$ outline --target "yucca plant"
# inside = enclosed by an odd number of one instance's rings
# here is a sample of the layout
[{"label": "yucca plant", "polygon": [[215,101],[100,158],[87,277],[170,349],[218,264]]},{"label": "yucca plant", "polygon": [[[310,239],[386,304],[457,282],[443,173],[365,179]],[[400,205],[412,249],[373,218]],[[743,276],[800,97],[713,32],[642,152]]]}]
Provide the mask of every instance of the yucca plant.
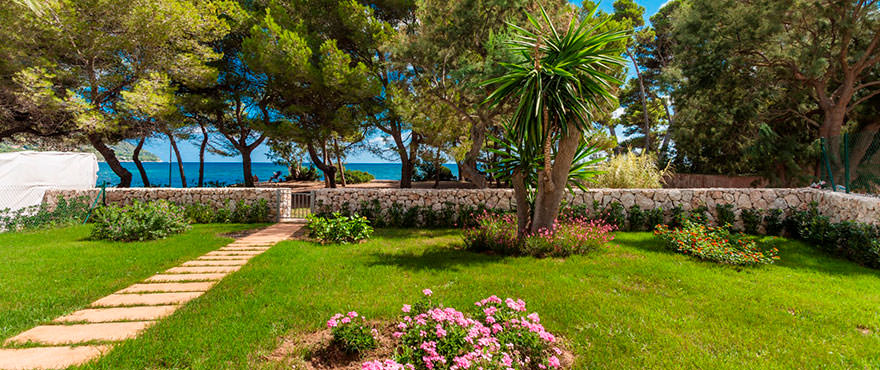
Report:
[{"label": "yucca plant", "polygon": [[[520,159],[508,164],[517,202],[518,227],[521,235],[529,231],[533,232],[553,226],[576,158],[582,153],[583,133],[589,129],[592,112],[603,108],[616,98],[610,93],[612,86],[622,83],[607,72],[625,63],[620,57],[622,42],[630,33],[626,31],[602,31],[608,18],[595,21],[592,14],[582,22],[572,19],[564,32],[558,31],[542,7],[541,12],[542,23],[529,14],[528,19],[533,31],[511,24],[513,36],[507,47],[521,58],[515,63],[504,63],[505,74],[489,80],[484,84],[498,86],[485,102],[495,105],[513,100],[517,107],[510,121],[508,145],[515,147]],[[575,166],[575,171],[589,178],[588,166]],[[529,188],[534,188],[534,207],[529,207]]]}]

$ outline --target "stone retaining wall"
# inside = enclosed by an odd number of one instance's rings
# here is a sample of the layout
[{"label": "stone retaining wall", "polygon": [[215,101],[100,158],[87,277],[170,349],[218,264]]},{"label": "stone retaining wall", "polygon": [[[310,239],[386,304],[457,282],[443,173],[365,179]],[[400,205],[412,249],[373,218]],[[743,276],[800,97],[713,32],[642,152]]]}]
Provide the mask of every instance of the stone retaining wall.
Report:
[{"label": "stone retaining wall", "polygon": [[[811,202],[818,202],[820,212],[835,222],[849,220],[880,225],[880,198],[834,193],[812,189],[754,189],[732,188],[711,188],[707,189],[599,189],[583,192],[577,191],[567,196],[566,201],[573,205],[592,205],[595,200],[603,207],[615,202],[621,203],[627,210],[635,204],[644,210],[661,207],[667,211],[678,205],[688,212],[702,205],[709,207],[710,221],[715,219],[715,205],[720,204],[733,204],[737,214],[743,209],[806,209]],[[476,207],[483,204],[488,208],[511,210],[515,207],[512,189],[460,190],[396,189],[322,189],[314,192],[313,212],[340,210],[347,208],[355,212],[364,203],[368,204],[376,199],[382,209],[389,209],[393,203],[400,203],[405,209],[415,206],[428,207],[437,210],[450,206],[459,207]]]},{"label": "stone retaining wall", "polygon": [[[264,198],[269,204],[271,218],[278,220],[290,217],[291,193],[290,189],[240,188],[141,188],[116,189],[106,189],[106,203],[126,205],[135,200],[146,201],[163,199],[181,205],[200,203],[219,208],[228,206],[230,202],[237,203],[240,199],[250,204]],[[67,199],[85,196],[91,202],[100,194],[100,189],[79,190],[63,189],[52,189],[45,192],[43,200],[50,208],[56,204],[59,196]]]}]

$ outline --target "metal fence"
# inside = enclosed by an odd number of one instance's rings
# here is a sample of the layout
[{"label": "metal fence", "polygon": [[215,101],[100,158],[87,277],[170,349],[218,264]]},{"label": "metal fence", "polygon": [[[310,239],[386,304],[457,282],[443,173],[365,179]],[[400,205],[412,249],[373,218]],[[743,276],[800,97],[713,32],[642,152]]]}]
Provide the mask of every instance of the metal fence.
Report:
[{"label": "metal fence", "polygon": [[873,194],[880,194],[880,131],[866,131],[855,133],[846,133],[837,137],[821,138],[823,156],[821,166],[822,179],[832,188],[838,191]]},{"label": "metal fence", "polygon": [[291,211],[290,218],[305,218],[311,213],[312,197],[312,192],[305,192],[303,193],[291,193]]}]

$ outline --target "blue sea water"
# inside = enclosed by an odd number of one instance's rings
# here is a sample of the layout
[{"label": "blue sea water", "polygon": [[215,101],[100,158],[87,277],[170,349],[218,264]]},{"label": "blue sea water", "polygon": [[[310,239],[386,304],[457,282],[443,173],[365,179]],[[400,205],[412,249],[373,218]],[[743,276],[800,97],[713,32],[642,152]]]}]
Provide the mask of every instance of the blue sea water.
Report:
[{"label": "blue sea water", "polygon": [[[204,178],[207,183],[218,183],[222,185],[228,185],[245,182],[241,163],[219,162],[205,162]],[[170,182],[172,187],[182,187],[177,163],[171,163],[171,174],[169,182],[169,163],[153,162],[143,163],[151,185],[167,187]],[[351,163],[345,165],[346,169],[363,171],[371,173],[377,180],[399,180],[401,165],[393,163]],[[252,172],[261,182],[269,179],[275,171],[281,171],[282,175],[287,175],[287,167],[272,163],[263,162],[252,164]],[[111,186],[119,183],[119,179],[112,171],[106,163],[100,161],[99,166],[97,185],[106,184]],[[183,162],[185,177],[189,186],[195,186],[198,181],[199,162]],[[123,166],[133,174],[132,187],[142,187],[143,183],[137,168],[133,162],[123,162]],[[456,164],[446,164],[445,166],[451,169],[454,175],[459,174]]]}]

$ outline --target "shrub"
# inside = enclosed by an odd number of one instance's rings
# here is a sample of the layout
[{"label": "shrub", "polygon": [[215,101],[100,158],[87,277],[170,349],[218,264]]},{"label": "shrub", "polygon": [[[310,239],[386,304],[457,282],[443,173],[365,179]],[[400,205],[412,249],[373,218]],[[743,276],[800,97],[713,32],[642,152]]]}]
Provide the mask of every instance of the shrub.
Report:
[{"label": "shrub", "polygon": [[[348,184],[355,184],[366,183],[371,181],[375,179],[373,175],[367,172],[356,170],[344,170],[346,182]],[[337,170],[336,177],[336,182],[340,184],[342,180],[341,175]]]},{"label": "shrub", "polygon": [[613,238],[611,232],[617,228],[600,220],[591,220],[587,218],[560,219],[552,229],[542,229],[535,233],[526,235],[521,238],[517,238],[517,224],[515,216],[511,214],[498,215],[486,212],[477,218],[477,226],[463,229],[463,238],[468,249],[479,252],[488,251],[506,255],[527,255],[539,257],[563,257],[575,254],[584,254],[599,248]]},{"label": "shrub", "polygon": [[327,325],[330,329],[333,337],[332,342],[337,345],[345,352],[351,354],[360,354],[377,347],[377,341],[378,331],[370,327],[366,324],[366,320],[355,311],[351,311],[344,315],[340,313],[335,314],[327,321]]},{"label": "shrub", "polygon": [[648,231],[654,231],[657,225],[664,224],[665,219],[664,216],[664,209],[660,208],[650,210],[646,211],[646,222],[645,226]]},{"label": "shrub", "polygon": [[732,234],[727,227],[712,227],[687,221],[682,228],[671,229],[664,225],[658,226],[654,233],[663,240],[667,248],[676,252],[693,256],[700,259],[726,264],[743,266],[773,263],[778,257],[778,250],[774,248],[765,251],[760,249],[755,242],[736,234]]},{"label": "shrub", "polygon": [[561,366],[558,356],[562,351],[556,346],[557,338],[543,327],[537,313],[527,313],[526,302],[509,298],[502,300],[495,295],[474,303],[477,313],[472,316],[452,308],[436,304],[431,300],[431,291],[426,289],[424,298],[416,304],[402,306],[403,316],[393,336],[400,340],[392,361],[374,361],[363,364],[363,369],[480,369],[522,369],[557,368]]},{"label": "shrub", "polygon": [[683,226],[688,216],[681,205],[675,205],[671,211],[671,222],[669,226],[673,228],[679,228]]},{"label": "shrub", "polygon": [[450,169],[442,165],[436,167],[433,162],[429,161],[420,160],[416,165],[411,178],[412,180],[417,182],[424,181],[434,181],[438,176],[438,172],[441,181],[455,180],[455,177]]},{"label": "shrub", "polygon": [[233,205],[219,208],[201,203],[196,203],[184,205],[184,214],[189,223],[197,224],[212,223],[266,223],[271,221],[269,214],[270,211],[268,203],[264,198],[249,204],[241,200]]},{"label": "shrub", "polygon": [[869,267],[880,268],[880,227],[861,223],[847,221],[839,223],[832,223],[828,217],[819,214],[816,203],[812,203],[807,210],[793,212],[784,222],[791,236],[804,240],[829,253]]},{"label": "shrub", "polygon": [[729,225],[734,225],[736,221],[736,215],[734,211],[734,204],[716,204],[716,224],[720,226]]},{"label": "shrub", "polygon": [[761,224],[761,210],[755,209],[743,209],[740,215],[743,222],[744,232],[748,234],[757,235],[759,232],[759,228]]},{"label": "shrub", "polygon": [[595,178],[595,186],[603,188],[661,188],[664,182],[664,178],[670,174],[669,167],[660,170],[657,164],[657,158],[652,154],[639,155],[631,151],[626,152],[612,157],[607,161],[599,165],[598,170],[602,172]]},{"label": "shrub", "polygon": [[646,216],[645,214],[638,205],[634,205],[628,210],[629,230],[632,231],[641,231],[645,224]]},{"label": "shrub", "polygon": [[335,243],[346,244],[358,242],[370,238],[373,232],[370,222],[364,217],[359,215],[343,216],[337,212],[328,217],[309,215],[307,227],[310,232],[310,236],[318,240],[323,243]]},{"label": "shrub", "polygon": [[765,226],[765,235],[779,236],[784,229],[784,224],[783,211],[779,209],[772,209],[767,212],[763,219]]},{"label": "shrub", "polygon": [[7,209],[0,210],[0,232],[5,231],[17,231],[32,230],[47,227],[65,226],[83,222],[86,218],[89,212],[89,201],[88,197],[78,197],[69,200],[59,195],[55,207],[50,211],[46,204],[42,204],[24,208],[14,211]]},{"label": "shrub", "polygon": [[691,211],[687,216],[686,220],[692,223],[700,224],[704,225],[708,224],[708,214],[709,208],[705,205],[700,205]]},{"label": "shrub", "polygon": [[122,207],[113,205],[101,207],[95,210],[94,215],[95,226],[92,230],[91,235],[92,239],[102,239],[118,241],[152,240],[183,232],[188,228],[183,209],[165,200],[159,200],[148,202],[135,201],[130,205]]}]

